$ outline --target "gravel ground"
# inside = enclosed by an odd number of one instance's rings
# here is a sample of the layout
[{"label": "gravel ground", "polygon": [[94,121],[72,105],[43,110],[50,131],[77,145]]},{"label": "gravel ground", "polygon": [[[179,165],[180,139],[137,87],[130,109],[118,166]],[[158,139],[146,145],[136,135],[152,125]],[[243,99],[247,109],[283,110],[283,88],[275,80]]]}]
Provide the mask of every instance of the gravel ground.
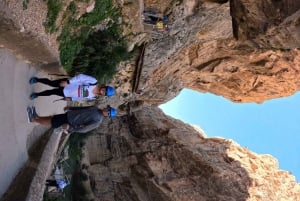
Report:
[{"label": "gravel ground", "polygon": [[58,49],[59,46],[56,40],[58,33],[50,34],[46,33],[45,29],[43,25],[47,15],[47,6],[44,1],[40,0],[29,0],[29,3],[27,5],[27,9],[23,8],[23,0],[2,0],[0,3],[0,12],[5,12],[7,18],[11,19],[15,24],[15,26],[19,28],[20,32],[27,33],[41,41],[45,46],[49,48],[51,52],[58,58],[59,54]]},{"label": "gravel ground", "polygon": [[[2,101],[0,109],[3,121],[0,125],[0,142],[1,152],[6,154],[0,154],[0,175],[2,175],[0,181],[0,197],[2,196],[15,176],[25,163],[28,158],[28,149],[45,131],[48,127],[41,127],[35,124],[28,124],[25,111],[27,106],[31,105],[35,105],[39,113],[43,116],[52,115],[56,113],[62,113],[65,103],[61,101],[54,104],[51,102],[58,97],[53,97],[45,99],[42,98],[35,101],[29,101],[28,96],[34,90],[41,91],[45,86],[40,85],[34,86],[29,86],[28,79],[32,76],[48,76],[45,72],[39,71],[36,67],[23,60],[22,57],[22,52],[30,52],[31,59],[35,57],[39,57],[48,54],[56,58],[59,57],[58,45],[56,38],[58,33],[50,34],[46,33],[43,24],[47,15],[47,6],[43,0],[29,0],[27,9],[23,9],[23,0],[0,0],[0,29],[2,32],[0,43],[0,65],[1,73],[0,80],[2,84],[0,96]],[[20,53],[21,55],[14,55],[6,49],[1,49],[1,47],[9,48],[14,53]],[[17,33],[15,34],[6,34],[6,30],[17,28],[11,32],[7,31],[7,33]],[[5,27],[7,23],[15,25]],[[19,48],[23,51],[16,51],[15,47]],[[34,42],[39,40],[39,44]]]}]

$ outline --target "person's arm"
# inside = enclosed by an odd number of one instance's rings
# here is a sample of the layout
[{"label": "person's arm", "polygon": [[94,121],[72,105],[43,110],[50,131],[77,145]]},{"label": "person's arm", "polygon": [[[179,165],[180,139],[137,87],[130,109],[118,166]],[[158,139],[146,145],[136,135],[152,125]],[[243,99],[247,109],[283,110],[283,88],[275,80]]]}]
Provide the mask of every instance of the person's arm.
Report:
[{"label": "person's arm", "polygon": [[71,99],[70,97],[71,101],[81,101],[83,99],[80,97],[71,97]]},{"label": "person's arm", "polygon": [[97,83],[97,81],[94,77],[83,74],[80,74],[70,79],[69,82],[71,84],[75,83],[88,84],[93,84]]},{"label": "person's arm", "polygon": [[94,97],[73,97],[72,96],[71,101],[84,101],[97,99]]},{"label": "person's arm", "polygon": [[69,81],[67,80],[63,80],[65,81],[62,81],[59,83],[60,87],[66,87],[69,83]]},{"label": "person's arm", "polygon": [[88,106],[78,107],[74,107],[66,106],[64,109],[64,111],[77,110],[85,109],[90,108],[95,106]]}]

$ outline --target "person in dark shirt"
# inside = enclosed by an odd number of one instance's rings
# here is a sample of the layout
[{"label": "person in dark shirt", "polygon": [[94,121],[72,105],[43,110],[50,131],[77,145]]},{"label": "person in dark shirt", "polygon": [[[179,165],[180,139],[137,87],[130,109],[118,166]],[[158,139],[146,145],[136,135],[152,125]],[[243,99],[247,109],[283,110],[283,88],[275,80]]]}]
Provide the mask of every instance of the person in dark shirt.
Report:
[{"label": "person in dark shirt", "polygon": [[28,118],[29,122],[35,122],[44,125],[50,126],[53,128],[57,128],[61,126],[63,129],[69,133],[73,132],[84,133],[88,132],[100,126],[101,122],[103,121],[103,117],[107,117],[111,118],[117,116],[117,111],[115,108],[108,106],[102,110],[94,106],[90,106],[86,107],[67,107],[68,111],[63,114],[59,114],[52,116],[46,116],[42,117],[36,114],[35,108],[27,108]]}]

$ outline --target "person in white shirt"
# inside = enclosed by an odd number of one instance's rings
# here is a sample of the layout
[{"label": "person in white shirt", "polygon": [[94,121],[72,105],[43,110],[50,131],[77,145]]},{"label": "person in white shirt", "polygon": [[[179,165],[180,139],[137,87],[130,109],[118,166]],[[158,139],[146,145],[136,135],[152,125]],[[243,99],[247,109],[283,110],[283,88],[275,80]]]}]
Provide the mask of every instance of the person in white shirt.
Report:
[{"label": "person in white shirt", "polygon": [[83,74],[80,74],[72,78],[66,78],[55,80],[50,80],[46,78],[42,78],[32,77],[29,81],[30,84],[41,83],[54,87],[54,89],[42,91],[43,92],[35,92],[30,95],[30,99],[32,100],[40,96],[44,96],[57,95],[63,97],[64,100],[76,101],[87,100],[92,100],[97,98],[97,96],[107,96],[109,97],[115,95],[115,90],[112,86],[100,85],[94,77]]}]

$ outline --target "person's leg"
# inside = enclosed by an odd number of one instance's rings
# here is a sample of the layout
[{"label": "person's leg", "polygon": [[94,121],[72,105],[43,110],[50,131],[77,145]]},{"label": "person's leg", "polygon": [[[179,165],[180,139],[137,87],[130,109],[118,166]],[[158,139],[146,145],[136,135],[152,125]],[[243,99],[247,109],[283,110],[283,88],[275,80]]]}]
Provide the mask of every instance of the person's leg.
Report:
[{"label": "person's leg", "polygon": [[54,115],[52,119],[51,120],[51,124],[52,128],[57,128],[65,124],[68,124],[67,113],[62,114]]},{"label": "person's leg", "polygon": [[36,117],[32,119],[32,121],[38,123],[42,125],[51,126],[51,122],[53,117],[52,116],[49,116],[45,117]]},{"label": "person's leg", "polygon": [[50,126],[50,124],[52,128],[57,128],[63,125],[64,124],[68,124],[67,113],[63,113],[65,114],[60,114],[52,116],[40,117],[38,116],[32,119],[32,121],[43,125]]},{"label": "person's leg", "polygon": [[63,88],[54,88],[56,89],[47,90],[40,92],[36,93],[32,93],[35,95],[35,98],[39,96],[46,96],[55,95],[59,96],[64,97]]},{"label": "person's leg", "polygon": [[47,78],[38,78],[34,77],[34,78],[36,82],[34,83],[38,82],[41,83],[54,87],[60,87],[60,83],[63,81],[67,81],[68,79],[69,78],[64,78],[56,80],[50,80]]}]

